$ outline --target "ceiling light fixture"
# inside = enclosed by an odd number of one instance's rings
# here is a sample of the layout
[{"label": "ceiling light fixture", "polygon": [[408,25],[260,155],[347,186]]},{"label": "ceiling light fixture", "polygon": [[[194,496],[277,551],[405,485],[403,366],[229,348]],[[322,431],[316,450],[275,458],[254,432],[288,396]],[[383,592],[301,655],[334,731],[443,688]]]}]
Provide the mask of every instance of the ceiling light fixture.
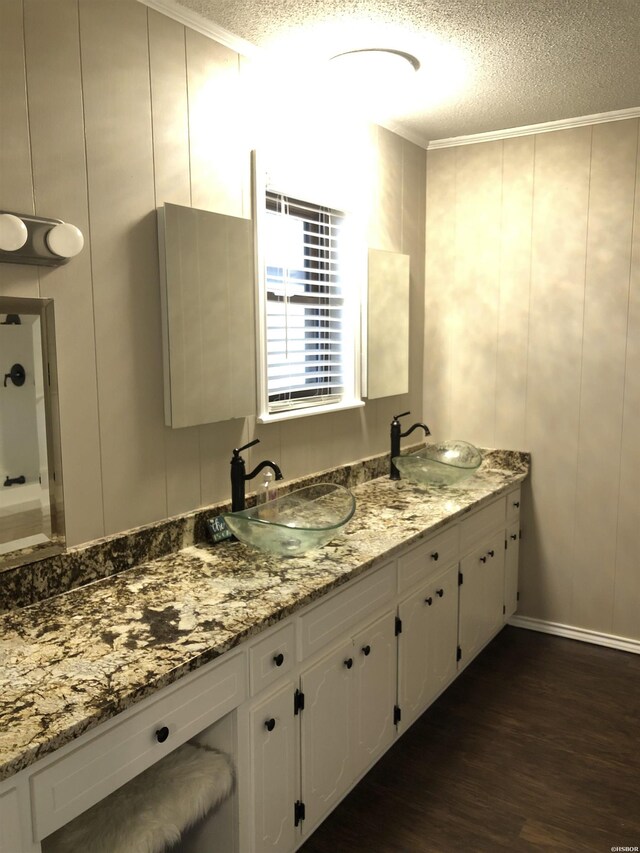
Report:
[{"label": "ceiling light fixture", "polygon": [[403,112],[413,93],[417,79],[416,73],[420,67],[420,62],[415,56],[403,51],[387,48],[364,48],[347,51],[331,57],[329,64],[335,79],[334,91],[339,94],[340,99],[349,113],[357,112],[367,120],[381,122],[392,119]]},{"label": "ceiling light fixture", "polygon": [[[420,61],[414,56],[406,52],[389,48],[363,48],[343,52],[331,57],[331,61],[342,60],[346,57],[352,57],[361,58],[367,62],[371,61],[385,63],[389,68],[393,67],[400,68],[406,63],[410,64],[414,71],[418,71],[420,67]],[[351,58],[347,61],[351,62]]]}]

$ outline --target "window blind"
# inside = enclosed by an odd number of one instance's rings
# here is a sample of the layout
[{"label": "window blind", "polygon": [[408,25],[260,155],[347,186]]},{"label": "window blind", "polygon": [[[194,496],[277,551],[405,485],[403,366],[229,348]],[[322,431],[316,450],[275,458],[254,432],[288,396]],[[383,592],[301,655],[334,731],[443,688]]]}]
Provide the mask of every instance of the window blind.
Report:
[{"label": "window blind", "polygon": [[342,212],[299,200],[267,190],[264,247],[266,306],[267,386],[269,413],[333,403],[340,400],[344,393],[344,299],[340,265],[340,230],[345,216]]}]

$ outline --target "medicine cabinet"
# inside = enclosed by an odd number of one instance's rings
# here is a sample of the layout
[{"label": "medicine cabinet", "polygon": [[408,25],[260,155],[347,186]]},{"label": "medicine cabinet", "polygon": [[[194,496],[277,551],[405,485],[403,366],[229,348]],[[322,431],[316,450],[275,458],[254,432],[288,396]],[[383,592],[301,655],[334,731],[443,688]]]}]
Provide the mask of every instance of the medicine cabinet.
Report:
[{"label": "medicine cabinet", "polygon": [[253,225],[252,220],[166,203],[158,210],[164,373],[165,424],[175,428],[186,427],[244,417],[255,413],[255,317]]}]

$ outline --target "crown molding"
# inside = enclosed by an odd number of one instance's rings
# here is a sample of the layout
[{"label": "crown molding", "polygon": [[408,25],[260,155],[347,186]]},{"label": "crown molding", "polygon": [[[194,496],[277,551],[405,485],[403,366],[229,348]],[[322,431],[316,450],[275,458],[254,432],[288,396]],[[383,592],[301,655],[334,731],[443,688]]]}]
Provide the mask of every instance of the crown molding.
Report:
[{"label": "crown molding", "polygon": [[456,137],[434,140],[430,141],[426,147],[429,150],[479,143],[574,128],[588,125],[635,118],[640,118],[640,107],[634,107],[621,110],[606,112],[531,125]]},{"label": "crown molding", "polygon": [[213,39],[223,45],[246,57],[256,56],[259,50],[255,45],[237,36],[200,14],[181,5],[175,0],[137,0],[137,1],[198,32]]}]

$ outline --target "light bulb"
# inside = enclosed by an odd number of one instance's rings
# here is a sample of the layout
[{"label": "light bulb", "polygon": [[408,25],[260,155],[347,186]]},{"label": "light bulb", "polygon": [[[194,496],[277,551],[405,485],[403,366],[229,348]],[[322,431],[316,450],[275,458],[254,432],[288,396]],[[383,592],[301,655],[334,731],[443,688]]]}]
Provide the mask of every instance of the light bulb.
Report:
[{"label": "light bulb", "polygon": [[48,249],[54,254],[63,258],[71,258],[78,254],[82,249],[84,245],[84,238],[82,232],[74,225],[67,223],[59,223],[49,230],[45,238]]},{"label": "light bulb", "polygon": [[2,213],[0,216],[0,250],[9,251],[15,251],[19,249],[26,243],[28,236],[28,230],[22,219],[10,213]]}]

